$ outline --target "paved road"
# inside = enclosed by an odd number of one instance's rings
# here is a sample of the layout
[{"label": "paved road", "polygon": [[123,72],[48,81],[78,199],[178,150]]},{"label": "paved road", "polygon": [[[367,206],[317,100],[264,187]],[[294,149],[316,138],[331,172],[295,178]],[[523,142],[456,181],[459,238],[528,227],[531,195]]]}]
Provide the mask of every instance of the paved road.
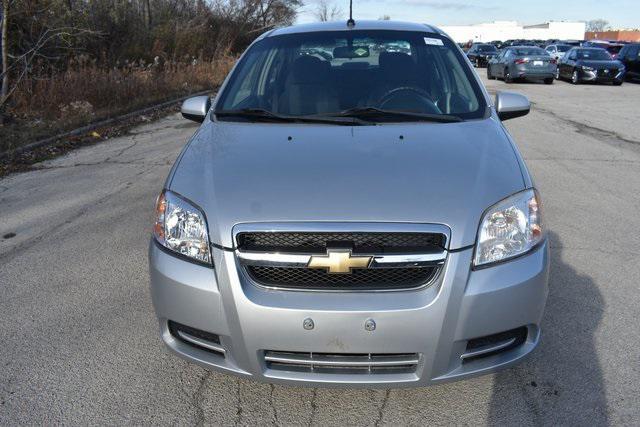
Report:
[{"label": "paved road", "polygon": [[[531,115],[507,123],[516,138],[544,196],[547,219],[552,231],[553,260],[550,292],[541,347],[525,364],[497,374],[431,388],[407,390],[342,390],[296,388],[259,384],[204,370],[171,356],[160,344],[148,288],[146,251],[154,200],[175,157],[195,127],[175,115],[133,130],[130,134],[38,165],[37,170],[0,179],[0,424],[170,424],[446,424],[640,424],[640,232],[640,136],[638,132],[640,85],[626,84],[622,88],[582,86],[557,83],[552,86],[525,84],[508,86],[529,95],[535,104]],[[502,82],[487,82],[491,91],[508,87]]]}]

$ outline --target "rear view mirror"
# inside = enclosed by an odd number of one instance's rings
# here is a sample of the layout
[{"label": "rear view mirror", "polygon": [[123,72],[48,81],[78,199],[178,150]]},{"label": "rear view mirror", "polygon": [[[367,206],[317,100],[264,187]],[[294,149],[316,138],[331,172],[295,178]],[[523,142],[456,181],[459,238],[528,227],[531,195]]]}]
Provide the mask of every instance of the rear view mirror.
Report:
[{"label": "rear view mirror", "polygon": [[498,92],[496,95],[495,104],[495,108],[499,118],[503,121],[527,115],[530,111],[530,102],[526,96],[511,92]]},{"label": "rear view mirror", "polygon": [[368,46],[342,46],[336,47],[333,51],[333,58],[353,59],[356,58],[365,58],[370,56],[370,51]]},{"label": "rear view mirror", "polygon": [[203,122],[211,106],[211,100],[209,96],[197,96],[186,99],[183,103],[181,109],[182,116],[186,119],[201,123]]}]

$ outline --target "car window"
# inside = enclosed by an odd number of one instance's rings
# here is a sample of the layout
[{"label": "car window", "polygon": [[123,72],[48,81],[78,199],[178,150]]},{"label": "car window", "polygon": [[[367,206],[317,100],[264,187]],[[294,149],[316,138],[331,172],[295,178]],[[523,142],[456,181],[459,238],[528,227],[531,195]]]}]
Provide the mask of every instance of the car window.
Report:
[{"label": "car window", "polygon": [[480,52],[496,52],[497,50],[497,48],[495,46],[491,45],[480,45],[479,44],[478,49]]},{"label": "car window", "polygon": [[545,49],[548,53],[549,51],[550,53],[555,52],[555,46],[549,46]]},{"label": "car window", "polygon": [[573,48],[571,47],[573,46],[568,45],[558,45],[557,48],[558,51],[563,53],[568,51]]},{"label": "car window", "polygon": [[283,115],[333,115],[349,109],[372,107],[392,110],[456,116],[464,120],[484,117],[487,106],[474,74],[457,48],[449,39],[433,33],[369,30],[301,33],[268,37],[258,41],[245,54],[231,76],[216,105],[216,110],[260,109]]},{"label": "car window", "polygon": [[513,50],[516,52],[514,52],[516,56],[521,56],[542,55],[547,55],[546,51],[540,48],[527,47],[523,47],[521,48],[517,48]]}]

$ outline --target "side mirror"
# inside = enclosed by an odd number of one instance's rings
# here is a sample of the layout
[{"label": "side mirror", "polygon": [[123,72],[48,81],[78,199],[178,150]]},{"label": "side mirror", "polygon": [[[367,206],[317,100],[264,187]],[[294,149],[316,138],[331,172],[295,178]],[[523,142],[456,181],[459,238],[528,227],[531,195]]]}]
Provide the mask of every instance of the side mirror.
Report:
[{"label": "side mirror", "polygon": [[527,97],[513,92],[497,92],[495,100],[495,108],[499,118],[503,121],[527,115],[530,111],[530,103]]},{"label": "side mirror", "polygon": [[186,119],[201,123],[203,122],[211,106],[211,100],[209,96],[197,96],[186,99],[183,103],[181,109],[182,116]]}]

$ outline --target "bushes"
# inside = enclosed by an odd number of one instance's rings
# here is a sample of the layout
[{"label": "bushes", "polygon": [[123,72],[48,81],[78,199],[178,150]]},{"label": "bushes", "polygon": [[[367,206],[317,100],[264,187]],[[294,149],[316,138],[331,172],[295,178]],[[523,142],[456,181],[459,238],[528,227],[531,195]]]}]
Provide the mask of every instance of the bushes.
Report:
[{"label": "bushes", "polygon": [[235,58],[225,57],[214,61],[187,64],[183,63],[147,64],[138,62],[117,68],[101,68],[93,63],[71,64],[66,71],[55,73],[45,79],[30,77],[23,80],[14,92],[8,113],[14,119],[0,128],[0,152],[102,119],[122,114],[151,105],[192,93],[217,87],[223,80],[233,65]]},{"label": "bushes", "polygon": [[11,111],[14,115],[27,119],[42,120],[60,120],[69,124],[75,121],[110,116],[183,95],[207,89],[212,89],[221,83],[233,63],[232,57],[223,59],[193,64],[173,63],[148,65],[138,63],[119,68],[102,69],[93,64],[71,67],[66,71],[55,74],[46,79],[28,78],[21,83],[14,95]]}]

